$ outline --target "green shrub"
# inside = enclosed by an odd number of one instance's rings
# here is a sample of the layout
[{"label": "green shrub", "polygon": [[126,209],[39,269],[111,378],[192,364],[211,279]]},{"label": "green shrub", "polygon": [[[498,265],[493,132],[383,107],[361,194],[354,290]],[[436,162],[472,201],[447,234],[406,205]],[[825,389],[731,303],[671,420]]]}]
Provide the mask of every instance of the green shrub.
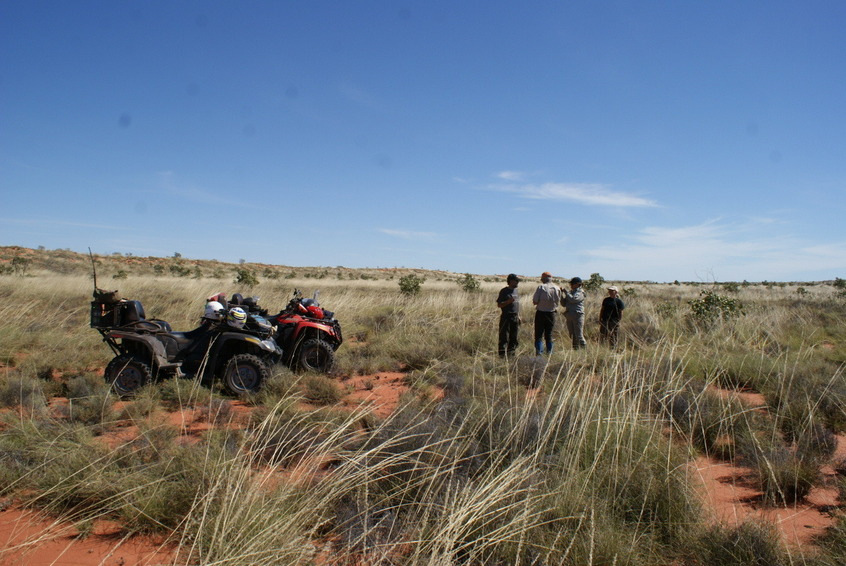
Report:
[{"label": "green shrub", "polygon": [[690,308],[692,317],[698,322],[705,323],[712,323],[718,321],[728,321],[744,314],[743,304],[738,300],[722,296],[711,290],[702,290],[700,293],[700,298],[688,301]]},{"label": "green shrub", "polygon": [[467,273],[460,279],[457,282],[460,288],[466,292],[472,293],[473,292],[479,292],[481,288],[481,283],[475,278],[471,274]]},{"label": "green shrub", "polygon": [[236,269],[236,276],[233,282],[240,285],[243,285],[249,288],[259,285],[259,281],[252,270],[242,267]]},{"label": "green shrub", "polygon": [[598,290],[602,288],[605,283],[605,279],[598,273],[592,273],[587,281],[583,282],[583,286],[584,290],[589,292]]},{"label": "green shrub", "polygon": [[418,276],[415,274],[409,274],[399,278],[399,287],[402,294],[411,296],[419,294],[423,283],[425,282],[425,278]]}]

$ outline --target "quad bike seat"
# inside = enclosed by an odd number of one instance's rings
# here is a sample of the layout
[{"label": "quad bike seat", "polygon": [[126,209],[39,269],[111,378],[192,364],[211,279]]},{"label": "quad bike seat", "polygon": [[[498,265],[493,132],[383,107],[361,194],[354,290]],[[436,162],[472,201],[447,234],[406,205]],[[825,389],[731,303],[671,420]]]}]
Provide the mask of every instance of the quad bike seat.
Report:
[{"label": "quad bike seat", "polygon": [[140,301],[136,300],[129,300],[122,303],[122,308],[121,325],[126,327],[153,332],[171,332],[172,328],[168,322],[157,319],[146,319],[144,308]]}]

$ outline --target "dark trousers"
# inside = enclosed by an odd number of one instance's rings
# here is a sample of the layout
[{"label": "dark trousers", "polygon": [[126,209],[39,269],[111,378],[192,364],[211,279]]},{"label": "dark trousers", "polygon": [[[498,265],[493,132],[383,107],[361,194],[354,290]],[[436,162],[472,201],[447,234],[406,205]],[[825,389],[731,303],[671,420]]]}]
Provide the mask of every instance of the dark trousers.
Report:
[{"label": "dark trousers", "polygon": [[604,342],[608,341],[612,348],[617,346],[619,333],[620,320],[616,319],[600,320],[600,342]]},{"label": "dark trousers", "polygon": [[554,328],[555,320],[555,312],[536,311],[534,322],[534,338],[536,353],[540,354],[543,341],[546,345],[546,352],[551,353],[553,345],[552,333]]},{"label": "dark trousers", "polygon": [[498,352],[500,356],[513,355],[518,346],[519,316],[517,313],[502,313],[499,322],[499,329]]}]

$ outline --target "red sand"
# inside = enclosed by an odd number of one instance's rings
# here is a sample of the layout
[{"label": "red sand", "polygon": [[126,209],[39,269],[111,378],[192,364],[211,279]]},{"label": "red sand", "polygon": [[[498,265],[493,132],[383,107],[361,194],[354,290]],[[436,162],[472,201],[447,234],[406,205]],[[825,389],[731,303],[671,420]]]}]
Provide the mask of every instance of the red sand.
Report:
[{"label": "red sand", "polygon": [[125,537],[115,525],[104,521],[96,523],[90,534],[81,539],[77,529],[70,525],[58,523],[31,511],[10,508],[0,512],[0,564],[7,566],[147,566],[173,564],[176,555],[174,546],[164,545],[161,539],[143,536]]}]

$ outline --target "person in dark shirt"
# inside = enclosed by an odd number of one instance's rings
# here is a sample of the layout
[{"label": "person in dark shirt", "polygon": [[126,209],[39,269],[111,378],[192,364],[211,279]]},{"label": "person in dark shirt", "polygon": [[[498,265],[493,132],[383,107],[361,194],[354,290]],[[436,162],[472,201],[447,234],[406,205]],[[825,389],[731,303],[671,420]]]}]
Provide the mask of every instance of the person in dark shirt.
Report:
[{"label": "person in dark shirt", "polygon": [[604,342],[608,341],[612,348],[616,347],[618,342],[619,328],[625,306],[623,301],[618,296],[618,290],[616,286],[607,287],[608,293],[608,297],[604,298],[601,306],[599,318],[600,328],[600,341]]},{"label": "person in dark shirt", "polygon": [[518,276],[512,273],[507,276],[507,286],[502,289],[499,294],[497,300],[497,305],[501,310],[501,314],[499,322],[499,328],[498,351],[500,357],[510,356],[514,354],[518,346],[518,335],[520,323],[519,308],[519,297],[517,289],[520,280]]}]

